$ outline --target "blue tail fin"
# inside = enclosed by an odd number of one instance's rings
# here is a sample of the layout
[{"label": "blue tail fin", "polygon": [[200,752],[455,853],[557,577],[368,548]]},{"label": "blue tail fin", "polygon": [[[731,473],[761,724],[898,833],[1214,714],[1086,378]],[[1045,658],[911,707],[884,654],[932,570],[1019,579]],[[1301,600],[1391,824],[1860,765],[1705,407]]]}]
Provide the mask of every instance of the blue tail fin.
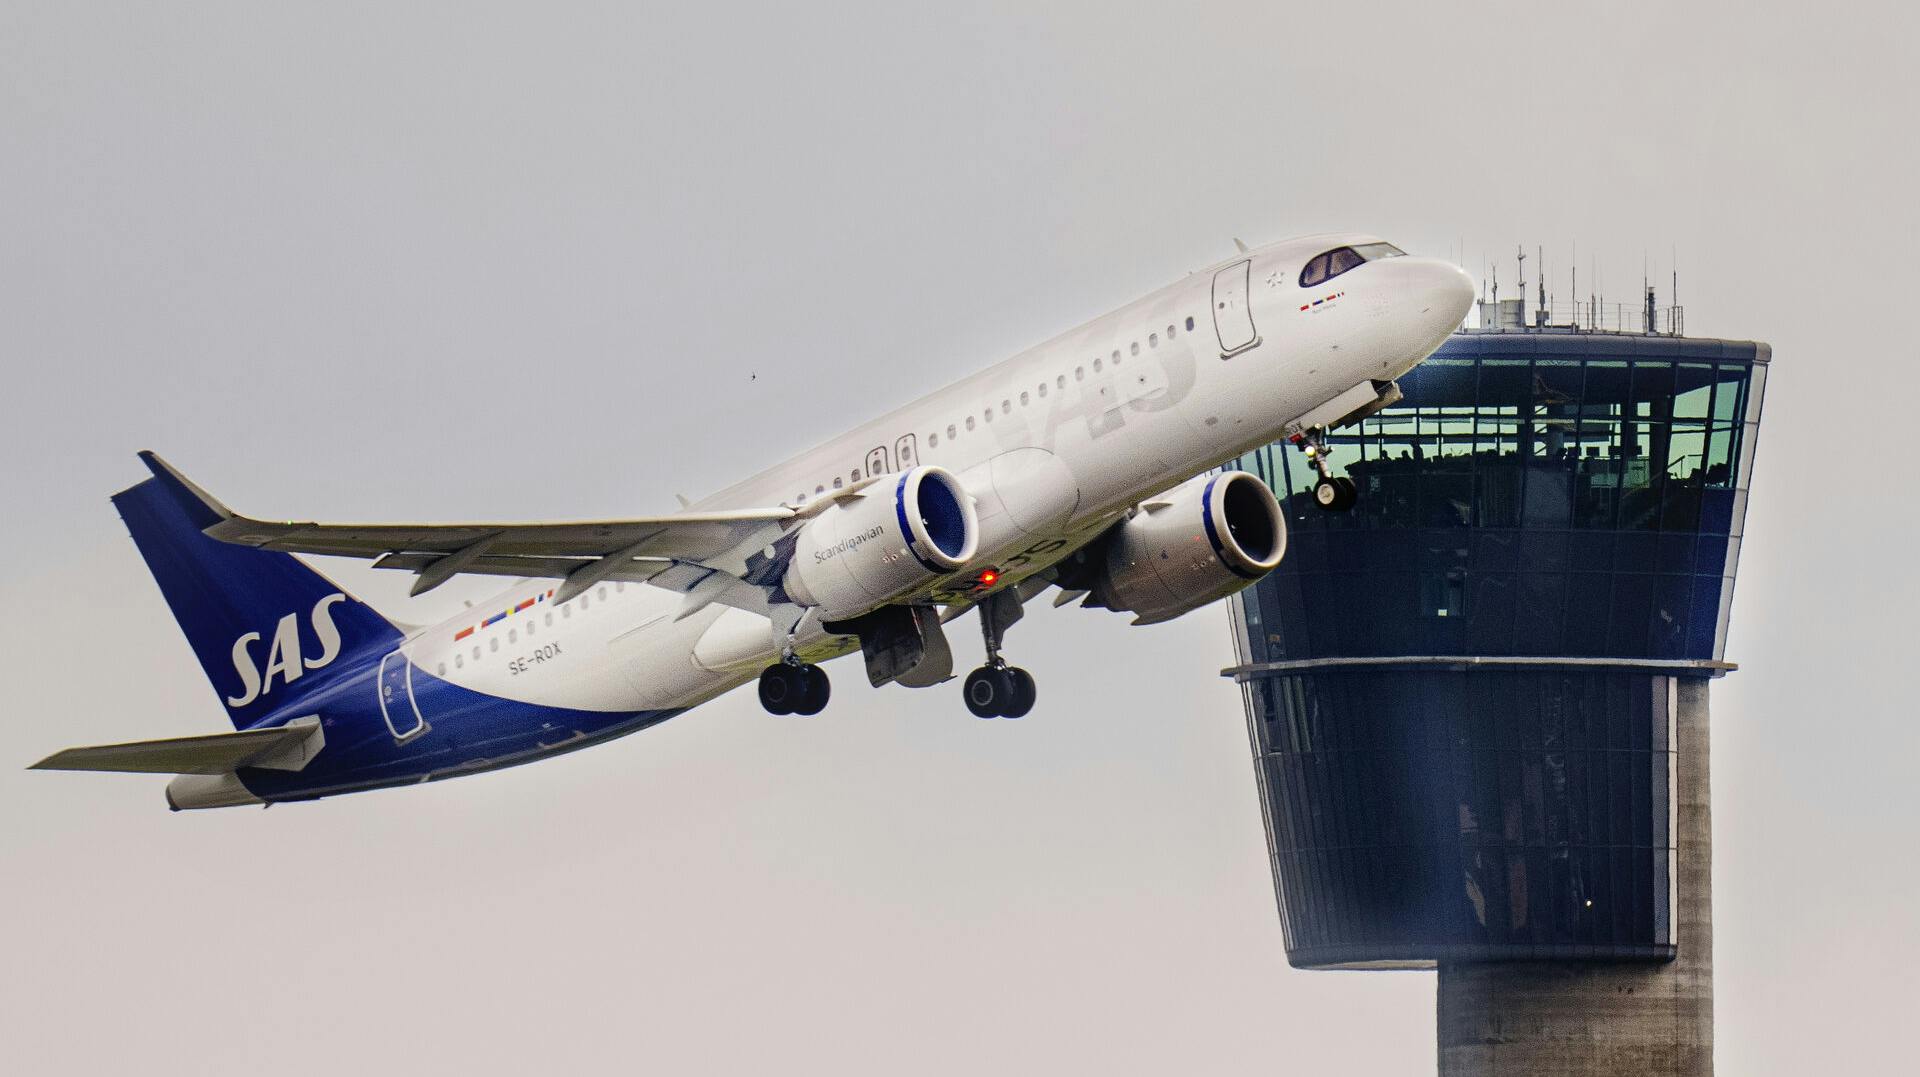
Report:
[{"label": "blue tail fin", "polygon": [[353,659],[384,653],[397,645],[402,636],[389,621],[289,554],[219,542],[202,531],[220,519],[212,501],[148,453],[141,454],[155,476],[111,498],[237,729],[248,728],[274,715],[298,715],[300,702],[364,663]]}]

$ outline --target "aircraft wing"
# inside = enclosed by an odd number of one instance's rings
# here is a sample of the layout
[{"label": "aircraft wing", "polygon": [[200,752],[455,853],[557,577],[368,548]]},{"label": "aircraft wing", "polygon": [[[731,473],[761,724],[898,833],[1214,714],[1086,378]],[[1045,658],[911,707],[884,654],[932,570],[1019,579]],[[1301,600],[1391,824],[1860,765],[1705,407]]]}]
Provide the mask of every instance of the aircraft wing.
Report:
[{"label": "aircraft wing", "polygon": [[747,573],[746,554],[767,547],[795,522],[830,503],[823,501],[803,511],[788,507],[697,512],[619,520],[528,523],[344,524],[255,520],[233,512],[150,451],[139,455],[158,478],[178,485],[198,509],[193,522],[212,538],[235,544],[286,552],[374,559],[374,567],[417,572],[413,594],[419,594],[460,573],[564,578],[556,598],[561,602],[605,580],[647,581],[678,565],[699,565],[737,576]]}]

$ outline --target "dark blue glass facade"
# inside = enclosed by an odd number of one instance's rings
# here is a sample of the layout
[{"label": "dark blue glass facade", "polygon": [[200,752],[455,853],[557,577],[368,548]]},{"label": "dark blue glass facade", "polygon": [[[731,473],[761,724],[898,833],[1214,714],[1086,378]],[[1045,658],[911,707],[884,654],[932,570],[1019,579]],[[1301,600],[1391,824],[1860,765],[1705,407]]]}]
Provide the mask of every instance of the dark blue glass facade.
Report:
[{"label": "dark blue glass facade", "polygon": [[1753,343],[1606,334],[1457,334],[1435,356],[1402,379],[1403,403],[1329,437],[1334,468],[1359,484],[1361,500],[1350,514],[1322,514],[1311,505],[1312,469],[1284,443],[1257,451],[1237,463],[1268,480],[1286,504],[1290,535],[1286,561],[1242,600],[1248,663],[1340,656],[1449,655],[1544,655],[1719,659],[1723,650],[1770,349]]},{"label": "dark blue glass facade", "polygon": [[1522,957],[1670,959],[1672,955],[1671,677],[1620,670],[1481,670],[1458,672],[1365,668],[1321,670],[1252,679],[1245,686],[1290,961],[1308,967]]},{"label": "dark blue glass facade", "polygon": [[1280,493],[1291,530],[1286,561],[1233,603],[1237,646],[1289,958],[1300,967],[1419,965],[1441,960],[1567,959],[1660,960],[1673,958],[1673,737],[1675,678],[1709,676],[1721,668],[1770,349],[1757,343],[1553,331],[1459,334],[1401,382],[1405,400],[1329,438],[1335,470],[1354,479],[1362,495],[1352,513],[1322,513],[1311,504],[1312,471],[1294,448],[1276,444],[1238,461]]}]

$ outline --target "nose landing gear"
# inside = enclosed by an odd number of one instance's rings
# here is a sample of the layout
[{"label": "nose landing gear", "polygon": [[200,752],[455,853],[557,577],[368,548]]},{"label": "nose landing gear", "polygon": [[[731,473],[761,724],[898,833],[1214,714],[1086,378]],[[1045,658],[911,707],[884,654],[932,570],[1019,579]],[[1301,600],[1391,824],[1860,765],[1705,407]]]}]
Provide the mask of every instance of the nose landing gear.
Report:
[{"label": "nose landing gear", "polygon": [[1325,428],[1316,427],[1292,436],[1289,440],[1302,450],[1320,476],[1313,489],[1313,499],[1317,508],[1331,512],[1344,512],[1353,508],[1358,499],[1358,487],[1349,477],[1332,475],[1328,459],[1329,451],[1324,442]]},{"label": "nose landing gear", "polygon": [[963,694],[967,709],[978,718],[1001,717],[1015,719],[1023,717],[1030,712],[1037,699],[1037,688],[1033,677],[1023,669],[1009,666],[999,653],[1004,632],[1023,615],[1020,599],[1013,589],[1009,588],[984,599],[978,606],[988,664],[973,670],[964,681]]}]

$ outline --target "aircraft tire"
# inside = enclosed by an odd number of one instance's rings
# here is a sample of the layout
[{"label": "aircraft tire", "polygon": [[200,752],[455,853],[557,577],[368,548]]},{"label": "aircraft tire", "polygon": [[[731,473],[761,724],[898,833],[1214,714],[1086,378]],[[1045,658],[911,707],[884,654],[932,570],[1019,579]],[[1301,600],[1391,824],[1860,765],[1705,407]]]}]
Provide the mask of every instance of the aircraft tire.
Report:
[{"label": "aircraft tire", "polygon": [[806,664],[798,668],[802,689],[793,709],[793,713],[803,716],[817,715],[827,704],[831,695],[831,682],[822,668],[815,664]]},{"label": "aircraft tire", "polygon": [[761,674],[758,688],[760,703],[769,714],[782,715],[793,713],[796,703],[804,698],[804,680],[793,667],[780,663],[767,667]]},{"label": "aircraft tire", "polygon": [[1007,670],[988,666],[983,666],[976,669],[967,676],[963,686],[963,695],[967,708],[976,717],[986,719],[1000,716],[1013,697],[1013,684]]},{"label": "aircraft tire", "polygon": [[1337,507],[1338,511],[1347,511],[1352,509],[1357,503],[1359,496],[1357,485],[1350,477],[1343,476],[1335,478],[1335,481],[1341,489],[1342,497]]},{"label": "aircraft tire", "polygon": [[1358,489],[1353,480],[1344,476],[1322,478],[1313,487],[1313,499],[1317,508],[1329,512],[1345,512],[1354,507],[1358,500]]},{"label": "aircraft tire", "polygon": [[1037,699],[1037,687],[1034,679],[1029,672],[1021,668],[1014,667],[1007,670],[1011,683],[1012,691],[1007,705],[1002,712],[1003,717],[1011,719],[1023,718],[1031,711]]}]

